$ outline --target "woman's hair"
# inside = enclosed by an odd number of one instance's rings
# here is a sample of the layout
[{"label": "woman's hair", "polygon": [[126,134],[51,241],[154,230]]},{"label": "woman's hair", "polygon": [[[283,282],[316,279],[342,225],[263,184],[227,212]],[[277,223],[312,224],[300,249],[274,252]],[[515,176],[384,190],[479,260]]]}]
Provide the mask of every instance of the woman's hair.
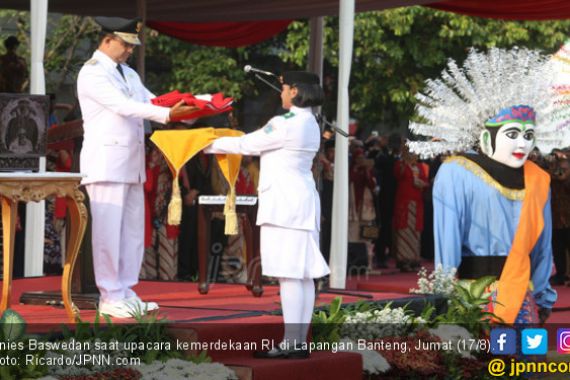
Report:
[{"label": "woman's hair", "polygon": [[320,85],[314,84],[298,83],[290,87],[295,87],[297,90],[297,94],[291,100],[292,104],[300,108],[309,107],[319,106],[323,104],[324,98],[324,92]]}]

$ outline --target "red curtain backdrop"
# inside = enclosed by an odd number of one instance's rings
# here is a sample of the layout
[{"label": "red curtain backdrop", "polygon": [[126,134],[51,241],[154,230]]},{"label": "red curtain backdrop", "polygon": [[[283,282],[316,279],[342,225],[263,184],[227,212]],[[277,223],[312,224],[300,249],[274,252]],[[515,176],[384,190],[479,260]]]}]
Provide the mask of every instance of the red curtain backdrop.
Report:
[{"label": "red curtain backdrop", "polygon": [[489,18],[513,20],[542,20],[565,19],[570,18],[570,0],[467,0],[454,0],[452,1],[430,4],[429,6],[436,9],[468,15]]},{"label": "red curtain backdrop", "polygon": [[233,48],[238,47],[255,44],[270,38],[286,29],[292,20],[276,20],[272,21],[227,22],[192,23],[147,21],[147,25],[161,33],[199,45],[227,47]]},{"label": "red curtain backdrop", "polygon": [[[179,22],[147,21],[148,26],[164,34],[199,45],[227,47],[240,47],[255,44],[268,39],[284,31],[292,20],[270,20],[265,21],[211,22],[197,23]],[[428,4],[433,8],[445,11],[480,17],[513,20],[542,20],[565,19],[570,18],[570,0],[452,0]],[[382,1],[378,1],[378,9],[382,8]],[[228,20],[233,16],[228,15]]]}]

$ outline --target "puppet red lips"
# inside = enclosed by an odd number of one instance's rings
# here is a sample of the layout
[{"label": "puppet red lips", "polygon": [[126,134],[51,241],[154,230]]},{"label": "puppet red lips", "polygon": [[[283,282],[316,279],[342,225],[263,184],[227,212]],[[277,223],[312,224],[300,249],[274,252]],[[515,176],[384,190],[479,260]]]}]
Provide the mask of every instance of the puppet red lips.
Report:
[{"label": "puppet red lips", "polygon": [[518,159],[523,159],[525,156],[525,154],[523,153],[513,153],[513,156]]}]

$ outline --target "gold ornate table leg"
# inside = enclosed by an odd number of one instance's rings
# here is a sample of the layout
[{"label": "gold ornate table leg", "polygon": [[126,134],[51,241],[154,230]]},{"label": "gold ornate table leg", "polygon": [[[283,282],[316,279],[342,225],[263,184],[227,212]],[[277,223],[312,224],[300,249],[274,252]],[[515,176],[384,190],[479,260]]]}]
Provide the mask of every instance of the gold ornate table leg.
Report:
[{"label": "gold ornate table leg", "polygon": [[82,239],[85,232],[87,221],[87,211],[85,206],[82,202],[83,198],[83,194],[77,189],[74,195],[67,195],[66,200],[70,217],[70,229],[65,262],[62,279],[62,298],[66,311],[71,322],[75,322],[79,315],[79,311],[72,302],[71,295],[71,288],[72,276],[75,263]]},{"label": "gold ornate table leg", "polygon": [[3,235],[3,275],[2,298],[0,305],[0,315],[9,307],[10,303],[12,281],[13,263],[14,249],[15,231],[17,212],[17,202],[4,196],[0,195],[2,211]]}]

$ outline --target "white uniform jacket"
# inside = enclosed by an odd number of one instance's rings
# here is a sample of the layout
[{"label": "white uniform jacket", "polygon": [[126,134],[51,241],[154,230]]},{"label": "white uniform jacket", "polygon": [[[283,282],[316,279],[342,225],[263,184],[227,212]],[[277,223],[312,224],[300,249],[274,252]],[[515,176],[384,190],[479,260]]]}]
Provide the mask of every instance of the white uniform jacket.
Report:
[{"label": "white uniform jacket", "polygon": [[320,145],[320,129],[310,108],[302,108],[292,107],[288,114],[274,117],[261,129],[240,137],[223,137],[216,140],[205,152],[212,153],[234,153],[246,155],[260,155],[260,175],[258,191],[258,210],[257,225],[269,224],[288,228],[308,230],[319,230],[320,222],[320,201],[311,169],[315,155]]},{"label": "white uniform jacket", "polygon": [[81,182],[85,184],[97,182],[140,183],[145,181],[145,164],[144,131],[143,118],[162,123],[166,122],[169,115],[169,108],[156,106],[148,102],[155,96],[145,88],[136,72],[125,64],[121,65],[125,76],[125,80],[116,68],[117,64],[105,54],[97,50],[89,61],[85,63],[78,75],[78,97],[83,117],[84,139],[80,157],[80,171],[88,176]]}]

